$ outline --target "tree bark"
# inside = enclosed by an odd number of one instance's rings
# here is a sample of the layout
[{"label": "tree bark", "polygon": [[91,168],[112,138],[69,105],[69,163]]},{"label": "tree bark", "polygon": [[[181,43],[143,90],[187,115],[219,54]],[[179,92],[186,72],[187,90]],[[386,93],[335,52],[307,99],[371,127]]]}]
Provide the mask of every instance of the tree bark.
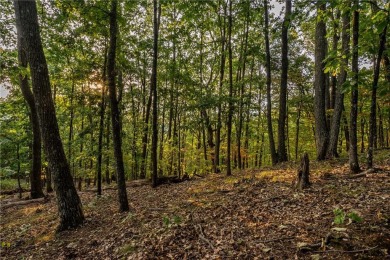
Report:
[{"label": "tree bark", "polygon": [[[218,94],[220,98],[222,95],[224,78],[226,58],[226,54],[225,53],[226,49],[225,45],[226,41],[226,14],[227,10],[226,9],[226,5],[223,6],[224,11],[223,22],[220,15],[218,18],[221,24],[220,32],[221,38],[221,55],[220,66],[219,85]],[[219,173],[220,171],[219,164],[220,166],[220,145],[221,139],[222,117],[222,105],[220,100],[218,103],[217,122],[215,138],[215,146],[214,173]]]},{"label": "tree bark", "polygon": [[[39,198],[44,196],[42,188],[41,171],[42,167],[41,156],[42,158],[41,147],[41,140],[38,115],[36,110],[34,97],[29,85],[27,76],[19,73],[19,82],[22,94],[29,108],[30,113],[29,116],[33,134],[32,147],[32,161],[30,175],[30,182],[31,188],[30,195],[32,199]],[[26,50],[24,43],[22,41],[21,32],[18,31],[17,43],[18,49],[18,57],[19,65],[26,70],[28,65],[27,61]],[[20,28],[20,22],[21,21],[17,20],[17,28]]]},{"label": "tree bark", "polygon": [[122,144],[121,131],[119,110],[117,97],[116,90],[116,72],[115,68],[116,64],[116,55],[117,33],[117,0],[111,0],[110,25],[110,39],[107,62],[107,70],[108,82],[109,94],[111,109],[111,114],[112,128],[113,138],[114,152],[116,164],[116,173],[118,189],[119,211],[122,212],[129,210],[126,188],[124,167],[122,149]]},{"label": "tree bark", "polygon": [[158,50],[158,39],[159,33],[160,13],[161,7],[159,2],[158,4],[158,0],[154,0],[153,3],[154,14],[153,17],[153,32],[154,36],[153,45],[153,59],[151,81],[151,85],[150,85],[152,96],[152,110],[153,108],[152,117],[152,148],[151,152],[152,172],[152,187],[156,187],[158,184],[158,109],[157,80],[157,72]]},{"label": "tree bark", "polygon": [[359,27],[359,11],[357,10],[358,6],[358,0],[354,0],[354,6],[356,9],[353,16],[353,34],[352,38],[353,42],[352,59],[352,65],[353,81],[351,95],[351,101],[350,124],[350,131],[349,138],[350,136],[349,159],[349,163],[351,172],[356,173],[360,171],[358,160],[357,136],[357,128],[358,92],[358,81],[359,77],[358,58],[358,49]]},{"label": "tree bark", "polygon": [[303,153],[305,154],[301,157],[301,161],[300,166],[298,170],[298,178],[296,186],[297,189],[302,190],[310,186],[309,175],[310,175],[309,162],[309,158],[307,153]]},{"label": "tree bark", "polygon": [[51,95],[50,82],[47,64],[44,54],[40,35],[36,5],[36,1],[27,1],[15,0],[14,3],[16,18],[19,22],[19,26],[18,30],[25,43],[27,58],[30,67],[35,105],[37,110],[41,134],[47,158],[54,180],[54,186],[57,196],[57,201],[60,220],[58,231],[78,226],[83,222],[84,218],[81,202],[74,185],[60,136],[53,100]]},{"label": "tree bark", "polygon": [[387,24],[383,31],[380,35],[380,40],[377,58],[376,63],[374,69],[374,76],[372,86],[371,104],[370,108],[369,129],[369,137],[367,163],[368,168],[373,168],[373,155],[374,143],[376,132],[376,108],[377,104],[376,97],[377,90],[380,70],[380,62],[385,48],[386,40],[387,28]]},{"label": "tree bark", "polygon": [[285,140],[286,142],[286,134],[285,130],[286,126],[287,104],[287,98],[288,64],[288,29],[290,25],[291,19],[291,0],[285,0],[286,5],[284,21],[282,27],[282,56],[281,61],[282,65],[280,90],[279,97],[279,109],[278,132],[278,162],[282,162],[287,161],[287,154]]},{"label": "tree bark", "polygon": [[265,21],[264,30],[265,40],[266,62],[266,68],[267,74],[266,78],[267,94],[267,122],[269,142],[272,165],[276,164],[278,159],[277,155],[274,141],[272,121],[271,88],[271,58],[270,54],[269,33],[268,8],[268,0],[264,0],[264,23]]},{"label": "tree bark", "polygon": [[232,0],[229,0],[229,6],[228,29],[228,44],[229,66],[229,92],[228,107],[227,130],[227,153],[226,157],[227,172],[227,176],[230,176],[232,174],[231,159],[231,142],[232,128],[233,106],[233,75],[232,52]]},{"label": "tree bark", "polygon": [[107,48],[105,48],[104,60],[102,78],[103,83],[102,88],[100,107],[99,133],[98,140],[98,148],[97,169],[97,194],[99,197],[102,193],[102,159],[103,141],[104,123],[104,119],[106,104],[106,83],[107,76],[106,78],[107,58]]},{"label": "tree bark", "polygon": [[315,128],[316,143],[317,153],[317,160],[325,160],[326,152],[328,144],[328,131],[327,124],[325,100],[326,96],[325,92],[326,90],[326,76],[324,72],[325,66],[325,62],[327,46],[326,31],[326,25],[324,19],[319,19],[322,15],[323,12],[326,12],[326,2],[322,1],[317,1],[317,19],[315,37],[315,80],[314,84],[315,92],[314,102]]},{"label": "tree bark", "polygon": [[346,80],[347,76],[347,71],[349,56],[350,32],[350,2],[348,2],[348,6],[342,15],[343,26],[342,31],[342,54],[343,58],[341,63],[340,74],[338,80],[336,80],[338,86],[334,89],[335,95],[335,99],[333,108],[334,110],[331,125],[329,137],[329,145],[327,149],[327,158],[330,159],[336,157],[338,157],[337,148],[340,126],[341,118],[344,106],[344,95],[342,89],[342,87]]}]

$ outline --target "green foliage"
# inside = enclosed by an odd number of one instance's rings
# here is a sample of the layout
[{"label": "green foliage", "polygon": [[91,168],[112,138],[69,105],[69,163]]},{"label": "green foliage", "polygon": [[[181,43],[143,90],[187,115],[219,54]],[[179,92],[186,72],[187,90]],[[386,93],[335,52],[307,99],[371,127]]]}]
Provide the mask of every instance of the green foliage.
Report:
[{"label": "green foliage", "polygon": [[[0,189],[1,191],[10,190],[14,190],[18,188],[18,183],[17,179],[9,178],[0,178]],[[26,181],[22,180],[21,181],[21,185],[22,189],[26,189],[25,190],[29,188],[29,184]]]},{"label": "green foliage", "polygon": [[334,219],[334,223],[338,225],[340,225],[344,223],[346,214],[345,213],[342,209],[336,208],[333,212],[335,216]]},{"label": "green foliage", "polygon": [[182,218],[179,216],[175,215],[171,217],[167,216],[163,216],[162,221],[163,221],[163,225],[168,228],[172,227],[173,226],[178,225],[182,222]]},{"label": "green foliage", "polygon": [[354,222],[359,223],[363,221],[362,217],[358,215],[358,213],[351,211],[347,213],[342,209],[338,208],[337,208],[333,210],[334,216],[334,224],[339,225],[345,224],[344,223],[347,218],[351,224],[351,222]]}]

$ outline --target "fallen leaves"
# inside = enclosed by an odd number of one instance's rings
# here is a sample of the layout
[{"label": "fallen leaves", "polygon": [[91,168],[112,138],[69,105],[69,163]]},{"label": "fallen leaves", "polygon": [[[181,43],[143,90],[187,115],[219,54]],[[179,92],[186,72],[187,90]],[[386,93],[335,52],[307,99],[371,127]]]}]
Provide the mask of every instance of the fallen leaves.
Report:
[{"label": "fallen leaves", "polygon": [[[128,258],[133,259],[262,259],[272,257],[279,259],[302,258],[320,259],[324,254],[331,259],[342,255],[376,258],[388,257],[388,249],[390,245],[389,204],[390,179],[388,173],[390,166],[383,166],[383,171],[377,174],[370,174],[363,178],[349,179],[340,177],[345,166],[336,167],[332,161],[333,170],[315,162],[318,173],[312,176],[312,187],[304,192],[297,192],[291,189],[291,182],[297,173],[293,167],[280,168],[263,172],[245,171],[228,178],[222,175],[210,175],[204,178],[172,185],[162,185],[154,190],[141,182],[136,185],[129,185],[128,192],[132,211],[128,213],[117,213],[116,190],[105,189],[102,197],[98,198],[91,192],[80,192],[86,217],[85,224],[77,229],[54,235],[54,230],[57,223],[55,200],[51,199],[48,203],[38,205],[34,204],[8,208],[1,213],[1,241],[9,241],[11,246],[1,251],[1,258],[14,259],[23,257],[27,259],[65,259],[69,258],[90,259]],[[333,225],[335,207],[347,212],[356,211],[365,219],[362,223],[353,221],[340,225]],[[323,178],[322,169],[330,176]]]}]

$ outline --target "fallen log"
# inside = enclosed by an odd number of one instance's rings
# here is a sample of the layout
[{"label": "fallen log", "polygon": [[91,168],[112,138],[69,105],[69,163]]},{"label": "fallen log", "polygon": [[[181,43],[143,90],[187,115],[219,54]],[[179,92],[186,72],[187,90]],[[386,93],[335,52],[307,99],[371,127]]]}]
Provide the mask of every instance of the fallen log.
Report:
[{"label": "fallen log", "polygon": [[3,209],[1,210],[15,206],[26,205],[34,203],[39,203],[46,202],[49,200],[46,198],[40,198],[36,199],[24,200],[20,201],[12,202],[5,204],[1,203],[0,205],[0,209]]},{"label": "fallen log", "polygon": [[350,179],[354,179],[363,177],[367,177],[367,174],[375,173],[376,171],[376,169],[372,168],[369,169],[361,173],[357,174],[351,174],[346,177],[346,178]]}]

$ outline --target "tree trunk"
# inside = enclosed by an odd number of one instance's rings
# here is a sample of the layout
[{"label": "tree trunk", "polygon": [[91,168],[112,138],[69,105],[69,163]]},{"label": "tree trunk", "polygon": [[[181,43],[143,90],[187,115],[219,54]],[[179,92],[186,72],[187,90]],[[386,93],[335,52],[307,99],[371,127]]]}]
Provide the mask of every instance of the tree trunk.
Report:
[{"label": "tree trunk", "polygon": [[111,0],[110,25],[110,39],[107,62],[107,70],[108,82],[109,94],[111,109],[111,114],[112,128],[113,138],[114,152],[116,164],[116,175],[117,179],[118,191],[119,208],[120,212],[128,211],[129,209],[126,188],[124,167],[122,150],[122,146],[121,131],[119,110],[117,97],[116,90],[116,74],[115,67],[117,36],[117,0]]},{"label": "tree trunk", "polygon": [[229,64],[229,92],[228,107],[227,130],[227,153],[226,157],[227,157],[226,161],[227,169],[227,176],[230,176],[232,174],[231,159],[231,142],[232,128],[233,106],[233,75],[232,52],[232,0],[229,0],[229,6],[228,29],[228,42]]},{"label": "tree trunk", "polygon": [[[221,16],[218,17],[220,22],[221,23],[222,23],[220,31],[221,37],[221,53],[220,68],[219,83],[218,96],[220,97],[222,96],[224,76],[225,70],[226,55],[225,54],[226,49],[225,45],[226,39],[226,14],[227,10],[226,9],[226,5],[224,5],[223,10],[224,8],[224,12],[223,21],[221,21]],[[221,139],[222,117],[222,105],[220,100],[218,103],[217,122],[215,138],[215,150],[214,169],[214,173],[219,173],[220,171],[219,164],[220,166],[220,145]]]},{"label": "tree trunk", "polygon": [[36,5],[36,1],[23,1],[15,0],[14,3],[16,18],[18,21],[19,26],[18,30],[25,43],[27,58],[30,67],[35,105],[37,110],[41,134],[49,166],[53,175],[57,197],[57,202],[60,219],[59,231],[80,225],[84,219],[81,202],[74,185],[60,136],[53,100],[51,95],[50,82],[46,60],[44,54],[40,35]]},{"label": "tree trunk", "polygon": [[[334,33],[333,31],[333,36],[332,51],[336,53],[337,55],[338,51],[338,44],[340,36],[339,35],[339,22],[338,22],[340,18],[340,10],[336,10],[336,18],[332,13],[332,19],[333,27]],[[334,109],[335,107],[336,94],[338,81],[336,75],[332,75],[331,78],[331,82],[330,95],[329,93],[330,99],[330,109]],[[347,15],[348,13],[349,15],[349,11],[347,8],[347,11],[344,11],[343,18],[343,29],[345,24],[344,22]],[[343,50],[345,50],[344,47]]]},{"label": "tree trunk", "polygon": [[[68,145],[68,161],[70,165],[72,162],[72,150],[73,134],[73,130],[74,112],[74,107],[73,103],[74,98],[75,82],[73,72],[72,70],[72,83],[70,101],[70,117],[69,126]],[[71,174],[74,175],[74,174],[71,170]]]},{"label": "tree trunk", "polygon": [[348,6],[343,13],[342,18],[343,23],[342,34],[342,54],[344,58],[342,60],[339,77],[337,81],[337,88],[333,87],[333,92],[335,92],[334,110],[331,125],[329,139],[329,145],[327,151],[327,158],[330,159],[336,157],[338,157],[337,148],[340,126],[341,118],[344,106],[344,95],[342,89],[342,87],[346,80],[347,76],[347,71],[349,56],[350,30],[350,2],[348,2]]},{"label": "tree trunk", "polygon": [[282,162],[287,161],[287,154],[285,140],[286,142],[286,134],[285,129],[286,125],[287,105],[287,98],[288,64],[288,29],[290,25],[291,19],[291,0],[285,0],[286,6],[285,15],[282,27],[282,56],[281,61],[282,65],[280,90],[279,97],[279,109],[278,132],[278,162]]},{"label": "tree trunk", "polygon": [[[30,195],[32,199],[39,198],[44,196],[42,189],[41,171],[42,167],[41,156],[41,140],[37,110],[36,110],[34,97],[29,85],[27,76],[23,76],[22,74],[19,74],[19,82],[22,94],[25,100],[28,105],[30,113],[29,116],[33,134],[32,147],[32,160],[30,176],[30,182],[31,188]],[[21,33],[22,32],[18,31],[17,43],[18,49],[18,57],[19,65],[23,68],[27,68],[28,64],[24,46],[26,45],[22,41]],[[21,21],[17,20],[17,28],[20,28],[20,22]]]},{"label": "tree trunk", "polygon": [[302,190],[310,186],[309,175],[310,175],[309,164],[309,158],[307,153],[303,153],[305,154],[301,157],[301,163],[298,172],[298,180],[296,186],[297,189]]},{"label": "tree trunk", "polygon": [[[351,101],[350,124],[350,131],[349,138],[350,136],[349,159],[349,163],[351,172],[356,173],[360,171],[358,160],[357,143],[357,114],[358,106],[357,108],[358,98],[358,81],[359,77],[358,75],[359,71],[358,64],[358,48],[359,26],[359,11],[355,10],[353,17],[353,34],[352,38],[353,40],[352,63],[353,82],[351,94]],[[358,0],[354,0],[354,7],[357,9],[358,7]]]},{"label": "tree trunk", "polygon": [[278,159],[275,147],[273,132],[272,121],[271,88],[271,61],[269,41],[268,8],[268,0],[264,0],[264,17],[265,21],[264,30],[265,39],[266,61],[266,68],[267,74],[266,78],[267,92],[267,122],[269,142],[272,165],[276,164]]},{"label": "tree trunk", "polygon": [[98,148],[97,169],[97,194],[99,197],[102,193],[102,157],[103,143],[104,123],[104,119],[106,104],[106,79],[107,57],[107,48],[106,48],[103,67],[102,80],[103,81],[101,98],[100,109],[99,133],[98,140]]},{"label": "tree trunk", "polygon": [[323,1],[319,1],[317,4],[317,19],[315,37],[315,80],[314,85],[315,91],[314,104],[315,126],[316,145],[317,151],[317,160],[325,160],[326,152],[328,144],[328,131],[327,124],[325,100],[326,96],[325,92],[326,90],[326,76],[324,72],[325,66],[325,62],[327,46],[326,31],[326,24],[323,19],[319,19],[322,15],[323,12],[326,12],[326,3]]},{"label": "tree trunk", "polygon": [[380,70],[380,63],[385,47],[386,42],[387,24],[383,31],[380,35],[380,40],[377,58],[376,63],[374,67],[374,76],[372,86],[371,104],[370,108],[369,129],[369,137],[367,162],[368,168],[373,168],[373,155],[374,143],[376,132],[376,108],[377,104],[376,97],[377,90]]},{"label": "tree trunk", "polygon": [[161,7],[159,2],[158,4],[158,0],[154,0],[153,3],[154,14],[153,19],[153,30],[154,34],[153,47],[153,63],[152,68],[151,83],[150,87],[152,95],[152,106],[153,110],[152,117],[152,148],[151,152],[152,170],[152,187],[156,187],[158,184],[158,110],[157,112],[158,107],[157,84],[157,71],[158,49],[158,42],[159,30]]}]

